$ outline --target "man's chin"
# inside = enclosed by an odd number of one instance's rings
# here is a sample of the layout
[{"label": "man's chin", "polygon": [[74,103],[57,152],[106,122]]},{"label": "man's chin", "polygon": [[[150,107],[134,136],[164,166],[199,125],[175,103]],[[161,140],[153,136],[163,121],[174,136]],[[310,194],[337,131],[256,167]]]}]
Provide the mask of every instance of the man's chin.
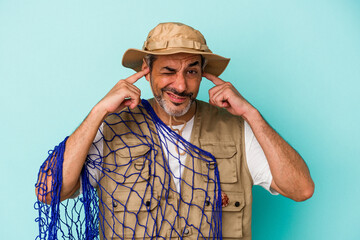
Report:
[{"label": "man's chin", "polygon": [[[169,103],[167,102],[163,104],[160,104],[160,105],[168,115],[176,117],[180,117],[184,115],[190,110],[192,104],[192,100],[191,102],[189,102],[185,105],[182,103],[177,103],[171,102]],[[169,106],[169,105],[173,105],[174,106]]]},{"label": "man's chin", "polygon": [[176,106],[180,106],[184,104],[182,103],[176,103],[172,102],[172,104]]}]

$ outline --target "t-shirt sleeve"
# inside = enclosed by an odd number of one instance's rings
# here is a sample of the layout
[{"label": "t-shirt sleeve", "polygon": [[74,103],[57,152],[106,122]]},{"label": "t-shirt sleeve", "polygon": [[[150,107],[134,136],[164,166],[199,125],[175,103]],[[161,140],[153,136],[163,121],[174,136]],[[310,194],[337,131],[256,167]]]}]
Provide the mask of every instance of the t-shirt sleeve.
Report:
[{"label": "t-shirt sleeve", "polygon": [[[85,166],[87,169],[89,173],[89,179],[90,183],[93,187],[97,187],[101,172],[102,167],[103,147],[103,125],[102,123],[98,130],[94,140],[91,146],[90,147],[85,164]],[[80,187],[79,194],[82,194],[82,181],[80,177]]]},{"label": "t-shirt sleeve", "polygon": [[245,151],[247,163],[249,170],[253,180],[254,185],[258,185],[264,188],[274,195],[279,195],[275,190],[271,188],[272,176],[267,159],[264,153],[251,128],[248,123],[244,120],[245,136]]}]

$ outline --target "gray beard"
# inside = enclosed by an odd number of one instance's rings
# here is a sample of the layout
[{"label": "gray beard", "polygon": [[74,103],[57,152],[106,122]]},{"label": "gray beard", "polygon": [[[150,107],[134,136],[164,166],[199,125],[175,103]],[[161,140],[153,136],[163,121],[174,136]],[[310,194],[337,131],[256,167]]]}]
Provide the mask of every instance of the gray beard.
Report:
[{"label": "gray beard", "polygon": [[194,99],[191,99],[191,100],[187,106],[181,110],[175,110],[168,106],[169,104],[173,104],[172,103],[168,103],[167,105],[166,101],[161,97],[163,96],[155,95],[154,96],[157,102],[160,106],[167,114],[171,116],[178,117],[185,115],[189,110],[194,101]]}]

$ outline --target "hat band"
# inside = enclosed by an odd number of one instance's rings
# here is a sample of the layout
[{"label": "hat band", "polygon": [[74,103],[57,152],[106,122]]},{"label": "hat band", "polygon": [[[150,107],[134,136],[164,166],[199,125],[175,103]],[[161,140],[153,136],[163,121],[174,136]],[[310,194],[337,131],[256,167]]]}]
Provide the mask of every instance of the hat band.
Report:
[{"label": "hat band", "polygon": [[201,51],[206,52],[211,52],[207,46],[206,44],[203,44],[197,41],[190,40],[186,39],[172,39],[168,41],[159,41],[153,42],[145,41],[143,46],[143,50],[152,51],[161,50],[169,48],[187,48]]}]

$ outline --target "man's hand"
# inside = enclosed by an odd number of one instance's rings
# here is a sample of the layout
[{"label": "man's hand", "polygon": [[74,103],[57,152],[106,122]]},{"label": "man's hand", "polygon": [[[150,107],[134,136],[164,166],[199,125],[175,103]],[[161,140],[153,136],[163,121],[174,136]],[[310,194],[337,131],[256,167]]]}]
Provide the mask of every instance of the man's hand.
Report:
[{"label": "man's hand", "polygon": [[215,106],[221,107],[227,109],[231,114],[241,116],[245,118],[246,113],[253,109],[252,105],[243,98],[243,97],[235,88],[230,82],[226,82],[219,78],[211,74],[207,73],[203,73],[203,76],[215,84],[216,86],[209,90],[209,103]]},{"label": "man's hand", "polygon": [[105,114],[113,113],[118,111],[126,107],[133,109],[140,103],[140,99],[141,93],[140,89],[133,84],[138,81],[142,77],[149,73],[149,68],[146,68],[140,71],[125,79],[119,81],[107,94],[97,105],[97,108],[101,110],[101,111],[105,111]]}]

